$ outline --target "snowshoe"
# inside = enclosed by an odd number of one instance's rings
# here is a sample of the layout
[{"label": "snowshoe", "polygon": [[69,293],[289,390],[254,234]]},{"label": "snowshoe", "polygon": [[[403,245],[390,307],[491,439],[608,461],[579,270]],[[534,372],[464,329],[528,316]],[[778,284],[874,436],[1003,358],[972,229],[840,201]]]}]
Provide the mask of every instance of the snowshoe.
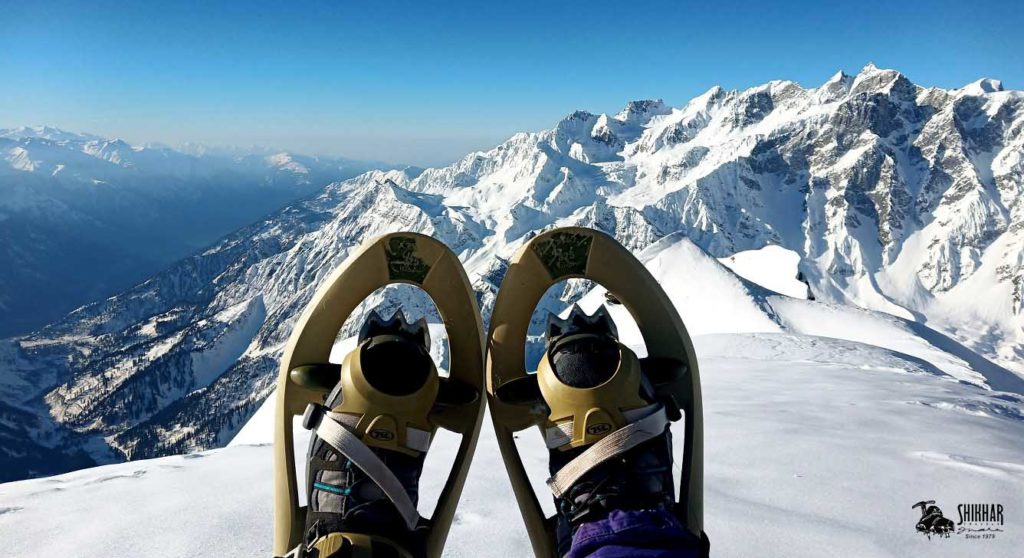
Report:
[{"label": "snowshoe", "polygon": [[[277,556],[351,557],[356,556],[441,556],[477,441],[483,414],[483,330],[480,314],[470,283],[457,257],[438,240],[415,233],[394,233],[369,241],[332,274],[310,302],[295,327],[282,360],[278,382],[275,433],[275,521],[273,553]],[[327,361],[340,328],[359,303],[379,287],[392,283],[408,283],[422,288],[435,302],[447,330],[450,353],[449,377],[439,376],[429,356],[429,335],[424,322],[409,324],[400,313],[387,321],[372,313],[361,330],[357,347],[338,365]],[[431,518],[425,520],[416,510],[419,475],[432,438],[438,427],[463,435],[449,475]],[[312,430],[306,489],[309,505],[299,506],[292,428],[293,417],[302,415],[304,426]]]},{"label": "snowshoe", "polygon": [[[693,346],[682,320],[662,288],[642,264],[614,239],[598,231],[576,227],[551,230],[537,236],[515,254],[499,289],[490,324],[487,359],[487,393],[497,440],[536,556],[557,556],[564,552],[565,530],[611,507],[642,508],[665,506],[707,551],[703,525],[703,431],[699,372]],[[535,374],[526,370],[524,348],[533,309],[550,286],[567,278],[586,278],[600,283],[632,314],[642,333],[649,356],[641,359],[616,339],[608,317],[603,311],[589,317],[574,309],[567,321],[550,321],[546,349]],[[538,425],[551,454],[551,476],[547,482],[559,507],[556,515],[547,518],[540,506],[514,442],[514,433]],[[671,492],[671,445],[666,427],[684,416],[684,447],[678,501]],[[596,354],[611,365],[581,373],[580,354],[591,358]],[[599,471],[604,482],[600,488],[589,482]]]}]

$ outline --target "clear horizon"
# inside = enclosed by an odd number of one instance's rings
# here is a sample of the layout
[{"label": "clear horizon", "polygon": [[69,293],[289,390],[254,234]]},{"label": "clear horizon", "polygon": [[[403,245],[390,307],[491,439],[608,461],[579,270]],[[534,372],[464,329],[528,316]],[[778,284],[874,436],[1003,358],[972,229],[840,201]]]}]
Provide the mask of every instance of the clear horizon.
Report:
[{"label": "clear horizon", "polygon": [[624,8],[605,2],[500,5],[448,4],[442,8],[409,2],[357,6],[349,2],[282,4],[262,1],[213,6],[198,2],[152,5],[54,2],[43,5],[8,4],[0,38],[6,60],[0,66],[0,128],[43,125],[141,143],[264,146],[296,152],[427,166],[446,164],[474,150],[491,148],[516,132],[546,129],[575,109],[615,113],[630,100],[659,97],[675,107],[715,85],[738,90],[780,78],[815,88],[839,70],[854,74],[867,63],[901,71],[918,85],[957,88],[983,77],[1001,80],[1007,88],[1021,89],[1024,64],[1017,42],[1024,20],[1022,4],[982,0],[966,6],[949,1],[895,5],[878,1],[828,7],[802,1],[764,11],[764,3],[730,2],[712,7],[662,2]]}]

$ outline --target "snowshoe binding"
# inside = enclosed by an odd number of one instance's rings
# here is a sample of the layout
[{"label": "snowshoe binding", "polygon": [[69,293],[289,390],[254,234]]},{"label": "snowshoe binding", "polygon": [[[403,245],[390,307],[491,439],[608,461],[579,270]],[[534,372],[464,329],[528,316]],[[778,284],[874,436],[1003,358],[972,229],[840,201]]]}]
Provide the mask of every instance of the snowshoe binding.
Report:
[{"label": "snowshoe binding", "polygon": [[[413,233],[396,233],[368,242],[336,272],[317,293],[296,326],[285,353],[278,382],[277,419],[275,427],[275,555],[330,557],[412,557],[441,555],[476,443],[483,415],[483,354],[481,317],[465,273],[455,255],[437,240]],[[372,312],[364,324],[355,347],[339,366],[327,360],[341,325],[361,301],[382,285],[399,282],[418,285],[432,297],[446,326],[449,339],[451,369],[448,377],[440,377],[429,354],[430,338],[424,319],[411,325],[400,312],[386,320]],[[463,436],[432,518],[422,519],[416,509],[420,472],[436,428],[445,428]],[[306,490],[308,506],[299,507],[292,434],[292,417],[302,414],[304,426],[314,432],[309,449]]]},{"label": "snowshoe binding", "polygon": [[[703,456],[701,394],[696,356],[684,325],[657,281],[627,250],[606,234],[585,228],[563,228],[538,235],[515,255],[501,284],[491,320],[487,360],[487,391],[498,442],[536,556],[562,556],[568,549],[573,530],[585,522],[599,520],[613,510],[669,510],[706,555],[709,544],[703,530]],[[524,346],[533,309],[550,286],[567,278],[588,278],[601,284],[630,311],[641,330],[649,356],[642,359],[618,340],[613,322],[603,307],[590,317],[575,307],[566,320],[549,319],[545,352],[534,375],[525,370]],[[538,425],[550,453],[550,478],[546,481],[555,499],[557,514],[546,518],[534,492],[514,442],[514,432]],[[672,476],[672,448],[669,424],[685,416],[681,482],[677,501]]]}]

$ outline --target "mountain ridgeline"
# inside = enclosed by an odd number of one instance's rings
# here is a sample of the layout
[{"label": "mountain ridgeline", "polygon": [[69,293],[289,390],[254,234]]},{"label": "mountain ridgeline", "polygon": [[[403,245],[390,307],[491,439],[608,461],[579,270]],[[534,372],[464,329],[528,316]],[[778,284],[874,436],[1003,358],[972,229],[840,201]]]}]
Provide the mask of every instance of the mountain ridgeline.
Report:
[{"label": "mountain ridgeline", "polygon": [[[328,187],[230,235],[121,294],[81,308],[33,334],[4,341],[0,348],[0,452],[10,479],[48,472],[38,464],[59,450],[99,462],[178,453],[224,445],[273,389],[275,368],[294,321],[322,280],[367,237],[398,230],[418,231],[439,238],[461,256],[487,317],[508,258],[540,229],[575,224],[602,229],[636,252],[671,234],[680,232],[716,258],[774,243],[800,254],[799,273],[818,302],[856,305],[923,322],[1020,375],[1024,369],[1024,92],[1004,90],[998,82],[984,79],[957,90],[918,87],[898,72],[868,66],[854,77],[840,73],[816,89],[781,80],[743,91],[711,90],[676,109],[657,101],[634,101],[616,115],[573,112],[550,130],[516,135],[490,151],[475,153],[448,167],[416,171],[372,171]],[[408,288],[400,288],[387,300],[414,307],[407,314],[430,313],[429,303]],[[551,293],[541,305],[558,308],[579,289]],[[361,310],[341,335],[351,334]],[[364,306],[385,300],[379,291]]]}]

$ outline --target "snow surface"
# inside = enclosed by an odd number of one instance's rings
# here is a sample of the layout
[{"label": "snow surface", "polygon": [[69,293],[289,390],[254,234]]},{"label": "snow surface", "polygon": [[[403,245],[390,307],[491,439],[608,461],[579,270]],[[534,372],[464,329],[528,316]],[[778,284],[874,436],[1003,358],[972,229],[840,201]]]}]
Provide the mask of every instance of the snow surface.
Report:
[{"label": "snow surface", "polygon": [[[948,509],[958,502],[1001,502],[1011,510],[1024,499],[1024,416],[1020,402],[1006,401],[978,388],[950,381],[923,363],[883,349],[845,341],[786,334],[720,334],[697,338],[705,393],[706,447],[706,525],[716,556],[905,556],[920,552],[949,557],[977,550],[993,556],[1013,556],[1024,542],[1019,521],[1011,514],[1005,531],[995,541],[930,540],[913,532],[917,512],[909,507],[920,499],[935,499]],[[266,425],[262,446],[257,438],[221,450],[95,468],[55,477],[0,485],[0,526],[9,556],[31,556],[56,552],[80,557],[217,555],[222,556],[269,556],[272,510],[270,425]],[[488,421],[485,425],[446,553],[452,556],[529,556],[530,550]],[[421,512],[429,512],[441,475],[426,471],[424,482],[433,494],[421,503]],[[545,455],[536,433],[521,434],[537,439],[526,459],[541,462]],[[437,444],[430,455],[452,455],[454,444]],[[54,530],[54,512],[67,519]],[[300,435],[296,452],[301,454],[306,438]]]},{"label": "snow surface", "polygon": [[807,298],[808,292],[808,285],[797,279],[800,255],[794,251],[775,245],[768,245],[761,249],[742,251],[725,258],[719,258],[720,262],[741,277],[778,293],[797,298]]},{"label": "snow surface", "polygon": [[[971,552],[987,556],[1019,556],[1024,537],[1018,503],[1024,501],[1024,399],[1018,392],[988,390],[999,371],[936,339],[935,334],[890,316],[780,296],[741,279],[687,240],[676,237],[655,244],[643,255],[683,315],[695,337],[704,390],[705,426],[705,520],[715,556],[962,556]],[[269,556],[272,518],[272,400],[271,396],[227,449],[99,467],[58,476],[0,485],[0,530],[8,556],[32,556],[57,553],[85,558],[116,556]],[[530,549],[487,418],[445,553],[451,556],[530,556]],[[1008,521],[995,540],[929,539],[914,532],[919,513],[911,505],[932,498],[954,518],[957,503],[991,502],[1005,505]],[[428,456],[419,511],[430,514],[458,437],[441,432]],[[529,430],[518,437],[528,471],[542,468],[547,456],[538,434]],[[622,306],[610,306],[624,341],[642,350],[642,341]],[[582,299],[584,307],[605,300],[599,288]],[[308,437],[300,429],[296,438],[296,454],[302,456]],[[443,344],[435,326],[435,359]],[[543,477],[533,478],[540,494]]]}]

